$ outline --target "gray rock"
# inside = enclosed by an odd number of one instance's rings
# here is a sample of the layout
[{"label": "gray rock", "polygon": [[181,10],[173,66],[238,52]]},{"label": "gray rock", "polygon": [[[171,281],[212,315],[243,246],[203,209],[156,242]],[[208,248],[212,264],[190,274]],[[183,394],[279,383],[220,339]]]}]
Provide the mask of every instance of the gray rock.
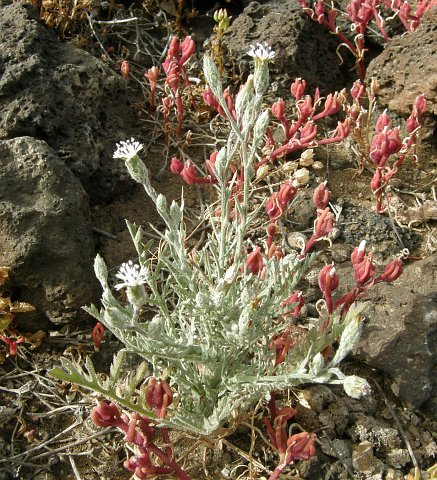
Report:
[{"label": "gray rock", "polygon": [[120,77],[112,72],[109,67],[86,52],[78,49],[71,44],[61,42],[53,31],[48,29],[39,21],[36,10],[29,4],[15,2],[10,6],[1,7],[0,22],[0,139],[29,136],[45,141],[57,154],[81,181],[92,202],[108,200],[116,189],[125,188],[128,177],[122,164],[111,157],[116,141],[124,140],[132,120],[132,111],[127,104],[125,84]]},{"label": "gray rock", "polygon": [[405,118],[410,114],[412,105],[419,94],[424,93],[428,103],[428,112],[425,118],[425,136],[435,143],[435,130],[437,126],[436,118],[437,112],[437,72],[435,60],[437,56],[437,10],[433,9],[424,15],[420,25],[416,31],[402,36],[391,41],[380,55],[370,62],[367,71],[367,78],[375,77],[381,86],[377,98],[379,105],[383,108],[388,107],[390,111],[394,112]]},{"label": "gray rock", "polygon": [[225,33],[224,41],[232,57],[238,60],[240,66],[244,69],[248,68],[251,59],[247,54],[251,44],[265,41],[272,47],[276,55],[270,66],[272,76],[279,75],[280,79],[277,94],[289,97],[289,87],[296,77],[301,77],[307,81],[309,92],[314,91],[315,87],[319,87],[323,93],[339,90],[344,87],[345,81],[336,52],[339,41],[324,28],[309,18],[298,3],[293,1],[272,0],[261,3],[254,1],[248,4],[244,10],[232,23]]},{"label": "gray rock", "polygon": [[437,412],[437,290],[437,255],[434,255],[406,267],[402,276],[393,285],[379,284],[371,289],[366,300],[370,302],[367,314],[368,320],[363,331],[362,339],[356,357],[371,366],[382,370],[392,378],[392,389],[399,398],[412,404],[417,407],[424,406],[425,402],[429,402],[426,407]]},{"label": "gray rock", "polygon": [[0,141],[0,264],[11,268],[12,293],[16,300],[28,302],[36,308],[36,312],[23,314],[19,317],[21,329],[44,329],[47,319],[55,323],[63,323],[84,317],[81,306],[96,300],[98,291],[92,266],[94,254],[92,231],[89,217],[88,198],[79,181],[45,142],[28,137]]}]

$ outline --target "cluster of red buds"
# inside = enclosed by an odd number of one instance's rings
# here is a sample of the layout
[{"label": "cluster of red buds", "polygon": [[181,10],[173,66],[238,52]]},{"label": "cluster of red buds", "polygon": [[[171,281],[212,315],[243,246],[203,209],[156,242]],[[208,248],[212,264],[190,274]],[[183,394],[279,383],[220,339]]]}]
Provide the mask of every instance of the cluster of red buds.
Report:
[{"label": "cluster of red buds", "polygon": [[[221,117],[226,118],[226,113],[209,87],[207,85],[203,94],[203,99],[206,104],[211,108],[217,111]],[[228,86],[223,92],[224,99],[226,103],[226,105],[234,120],[237,118],[235,108],[235,101]]]},{"label": "cluster of red buds", "polygon": [[[273,148],[270,154],[260,162],[261,164],[267,161],[273,162],[278,158],[295,151],[313,147],[320,145],[324,145],[341,142],[349,135],[351,128],[351,123],[348,117],[342,122],[338,122],[337,127],[328,138],[317,139],[318,130],[315,122],[321,119],[334,114],[339,111],[345,97],[345,91],[329,94],[324,98],[322,98],[318,89],[316,89],[314,96],[304,95],[307,81],[297,78],[290,88],[291,93],[295,100],[297,119],[290,122],[286,119],[285,112],[286,107],[284,99],[280,98],[272,105],[272,113],[280,121],[285,133],[285,139],[279,147]],[[269,138],[266,145],[266,148],[274,147],[274,141],[271,132],[268,131]],[[324,107],[320,110],[321,104]]]},{"label": "cluster of red buds", "polygon": [[181,176],[187,184],[191,185],[196,184],[208,184],[215,183],[216,179],[214,175],[211,167],[214,163],[215,159],[211,160],[211,156],[208,164],[207,162],[207,167],[211,174],[211,175],[202,176],[198,175],[196,167],[189,159],[182,163],[177,157],[173,157],[171,161],[171,165],[170,167],[173,174]]},{"label": "cluster of red buds", "polygon": [[[124,467],[129,471],[135,474],[136,478],[144,479],[162,475],[173,475],[182,480],[190,480],[189,476],[182,469],[175,460],[167,427],[156,429],[153,425],[151,420],[145,416],[135,413],[129,416],[121,413],[115,404],[101,401],[91,412],[91,419],[98,427],[115,427],[125,433],[124,441],[136,445],[139,454],[130,457],[124,463]],[[158,382],[155,378],[151,378],[146,388],[146,402],[149,407],[155,409],[160,420],[165,417],[168,405],[172,402],[173,394],[170,387],[166,381]],[[160,449],[155,442],[157,431],[161,434],[165,447]],[[154,457],[160,460],[164,466],[154,464]]]},{"label": "cluster of red buds", "polygon": [[317,241],[324,238],[328,238],[332,231],[335,223],[335,217],[328,206],[331,196],[330,191],[326,188],[326,181],[320,184],[315,190],[313,196],[313,203],[315,204],[317,217],[314,223],[314,228],[313,233],[303,249],[302,256],[306,255]]},{"label": "cluster of red buds", "polygon": [[363,297],[366,291],[375,284],[383,282],[392,282],[398,278],[402,273],[403,269],[403,265],[401,260],[397,258],[393,259],[386,265],[383,273],[375,277],[376,270],[373,261],[373,257],[371,253],[366,254],[366,242],[362,241],[359,246],[354,249],[351,255],[351,260],[354,272],[355,282],[355,286],[347,293],[335,301],[333,301],[332,295],[339,285],[339,279],[334,265],[327,265],[320,270],[318,277],[319,287],[323,294],[328,312],[328,317],[323,328],[327,327],[329,323],[329,315],[341,306],[341,315],[345,315],[353,303],[359,298]]},{"label": "cluster of red buds", "polygon": [[[189,85],[188,77],[185,66],[188,61],[194,54],[196,49],[195,44],[191,37],[187,36],[181,43],[176,36],[171,39],[166,58],[162,65],[166,78],[165,82],[172,92],[172,97],[168,96],[163,99],[164,117],[167,133],[168,129],[168,112],[166,116],[164,112],[168,111],[174,101],[176,106],[178,121],[178,137],[180,137],[182,129],[183,113],[183,109],[182,92],[185,87]],[[168,133],[166,137],[168,142]],[[157,72],[153,72],[153,76]]]},{"label": "cluster of red buds", "polygon": [[[407,137],[401,140],[399,127],[392,128],[390,119],[386,113],[381,114],[376,122],[375,133],[371,141],[369,156],[376,166],[375,172],[370,184],[371,188],[377,199],[377,204],[376,209],[378,213],[382,213],[386,210],[383,201],[383,196],[392,177],[396,174],[408,155],[412,155],[413,159],[416,159],[415,151],[417,139],[417,135],[422,117],[426,109],[426,100],[423,95],[419,95],[416,99],[412,112],[406,123]],[[388,159],[394,155],[397,155],[391,167],[388,163]]]},{"label": "cluster of red buds", "polygon": [[303,432],[289,436],[287,430],[287,422],[296,415],[296,410],[288,406],[278,410],[276,406],[274,392],[272,392],[269,407],[273,424],[266,417],[264,420],[270,440],[274,448],[278,451],[280,458],[279,463],[269,478],[269,480],[274,480],[278,479],[283,469],[294,461],[299,460],[307,460],[315,455],[315,444],[316,435]]},{"label": "cluster of red buds", "polygon": [[331,4],[330,10],[326,8],[328,3],[323,0],[318,0],[310,6],[306,0],[298,0],[307,15],[315,21],[322,25],[341,40],[341,45],[345,46],[355,57],[357,71],[360,79],[364,81],[365,75],[365,67],[364,56],[366,51],[365,44],[365,35],[367,28],[372,21],[374,20],[382,36],[387,43],[390,40],[384,28],[384,19],[381,12],[385,10],[390,17],[398,16],[408,32],[412,32],[419,26],[421,19],[425,12],[437,5],[437,0],[421,0],[417,2],[414,13],[411,6],[407,0],[351,0],[346,7],[346,13],[351,23],[351,29],[355,35],[353,43],[341,30],[336,21],[339,11]]}]

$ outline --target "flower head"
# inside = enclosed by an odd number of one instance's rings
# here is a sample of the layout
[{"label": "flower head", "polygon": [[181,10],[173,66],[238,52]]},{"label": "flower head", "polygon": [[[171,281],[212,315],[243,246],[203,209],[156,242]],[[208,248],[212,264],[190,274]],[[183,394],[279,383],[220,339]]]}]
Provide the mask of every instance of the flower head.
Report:
[{"label": "flower head", "polygon": [[136,156],[139,151],[143,149],[143,145],[139,142],[134,140],[134,137],[129,140],[120,142],[116,144],[117,148],[113,155],[113,158],[118,158],[127,161]]},{"label": "flower head", "polygon": [[255,45],[251,45],[251,47],[249,51],[248,50],[248,55],[252,57],[256,60],[259,60],[263,62],[268,61],[274,58],[275,54],[275,53],[271,48],[266,42],[262,42],[264,43],[258,43],[254,46]]},{"label": "flower head", "polygon": [[119,290],[126,287],[134,287],[142,285],[146,282],[146,272],[144,268],[139,266],[140,265],[134,264],[131,260],[126,263],[122,264],[116,276],[122,282],[115,285],[115,289]]}]

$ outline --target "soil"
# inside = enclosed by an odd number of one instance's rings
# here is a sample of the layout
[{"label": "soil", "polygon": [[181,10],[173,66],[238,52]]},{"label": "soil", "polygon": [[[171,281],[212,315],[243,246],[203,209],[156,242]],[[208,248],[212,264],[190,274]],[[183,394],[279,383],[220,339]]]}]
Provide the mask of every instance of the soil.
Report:
[{"label": "soil", "polygon": [[[71,385],[55,382],[46,373],[63,356],[80,361],[90,354],[100,371],[107,370],[113,353],[121,346],[107,334],[99,353],[93,350],[89,325],[80,330],[72,325],[48,332],[44,341],[33,350],[21,349],[16,357],[8,357],[0,367],[0,480],[58,480],[111,480],[132,478],[123,466],[127,451],[122,434],[112,429],[99,429],[90,421],[89,411],[99,398]],[[302,461],[285,468],[281,479],[337,480],[348,479],[377,480],[414,480],[420,478],[437,478],[437,421],[408,405],[402,404],[392,393],[387,378],[365,366],[351,362],[343,365],[343,371],[362,375],[372,384],[372,394],[358,401],[347,397],[341,388],[321,386],[307,386],[291,391],[281,399],[282,404],[292,406],[298,410],[290,429],[313,432],[317,434],[316,457]],[[418,217],[413,226],[375,213],[369,183],[371,176],[366,170],[360,173],[352,155],[339,149],[316,152],[325,167],[322,171],[312,171],[309,190],[326,178],[333,195],[333,204],[341,208],[338,224],[339,235],[335,243],[337,251],[357,244],[366,237],[381,262],[407,248],[412,257],[425,257],[436,251],[435,220]],[[279,459],[267,440],[262,419],[266,409],[258,406],[230,425],[228,435],[217,438],[198,438],[177,432],[172,437],[178,462],[195,480],[248,479],[267,479]],[[160,221],[153,205],[140,187],[134,186],[109,203],[92,206],[92,218],[97,249],[114,273],[125,259],[135,258],[135,251],[125,225],[125,219],[144,226],[146,235],[155,238],[149,223],[160,229]],[[180,199],[182,184],[165,167],[167,153],[162,135],[145,153],[146,163],[153,174],[154,187],[171,199]],[[429,191],[430,176],[410,166],[398,185],[398,191]],[[184,186],[188,218],[195,224],[199,195],[209,194]],[[147,122],[143,111],[138,114],[138,131],[143,138],[154,138],[157,126]],[[197,18],[184,26],[193,29],[193,37],[206,38],[205,23]],[[130,93],[133,108],[144,102],[141,90],[132,82]],[[198,146],[188,151],[191,157],[205,158],[204,147]],[[408,195],[403,197],[411,209],[416,206]],[[330,255],[329,244],[317,247]],[[92,39],[87,49],[99,51]],[[196,78],[201,72],[194,70],[190,74]],[[292,228],[291,220],[285,227]]]}]

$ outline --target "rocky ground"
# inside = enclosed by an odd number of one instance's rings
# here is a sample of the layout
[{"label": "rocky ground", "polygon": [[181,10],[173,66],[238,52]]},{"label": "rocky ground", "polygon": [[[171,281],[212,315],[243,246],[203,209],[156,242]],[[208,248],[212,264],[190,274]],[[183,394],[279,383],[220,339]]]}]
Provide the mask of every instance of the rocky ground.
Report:
[{"label": "rocky ground", "polygon": [[[158,191],[179,199],[182,183],[169,172],[167,159],[175,153],[166,148],[161,116],[147,116],[148,87],[142,75],[147,68],[159,64],[171,32],[181,28],[195,39],[199,50],[189,75],[200,79],[199,60],[208,47],[214,24],[211,14],[218,6],[209,1],[197,6],[197,16],[190,5],[183,8],[180,23],[174,2],[126,2],[113,13],[101,6],[64,40],[43,24],[32,5],[2,1],[0,7],[0,266],[11,267],[5,295],[35,306],[35,311],[16,315],[14,329],[29,340],[17,357],[6,357],[6,348],[0,354],[0,479],[101,479],[130,478],[121,466],[126,454],[120,433],[96,429],[88,418],[89,406],[96,400],[86,392],[54,382],[45,373],[65,355],[79,360],[90,354],[104,372],[118,344],[108,336],[99,353],[93,352],[90,336],[93,323],[80,307],[100,300],[92,265],[98,251],[113,271],[135,254],[123,219],[145,225],[159,222],[151,203],[129,178],[122,164],[112,158],[115,142],[134,136],[145,143],[145,158]],[[348,398],[340,389],[311,385],[289,393],[287,401],[299,410],[294,420],[302,429],[317,433],[317,457],[288,468],[280,478],[391,480],[431,478],[437,452],[437,290],[437,204],[435,196],[437,173],[437,69],[435,65],[437,38],[437,10],[429,12],[416,32],[395,38],[384,48],[377,42],[369,44],[367,76],[379,79],[378,109],[388,108],[394,120],[406,119],[416,96],[424,92],[429,105],[422,131],[418,166],[406,165],[392,191],[397,200],[390,214],[378,215],[374,210],[374,199],[369,187],[371,172],[359,170],[353,142],[315,152],[324,169],[311,171],[310,188],[326,178],[338,213],[338,236],[333,246],[320,245],[320,263],[335,260],[344,283],[350,278],[349,253],[363,238],[367,240],[379,266],[408,247],[404,274],[392,285],[380,285],[371,292],[361,346],[343,367],[346,372],[358,372],[371,383],[373,394],[359,401]],[[289,95],[289,86],[297,76],[307,79],[309,93],[319,86],[322,95],[350,86],[355,79],[352,59],[345,55],[343,66],[338,63],[336,38],[303,14],[296,2],[271,0],[259,2],[223,2],[234,18],[223,39],[229,83],[249,73],[248,45],[266,40],[278,54],[272,64],[271,99]],[[261,430],[263,410],[259,407],[243,418],[234,433],[215,442],[176,434],[177,454],[194,479],[267,479],[276,459]],[[307,234],[313,220],[308,204],[310,196],[303,192],[285,220],[288,235]],[[188,154],[205,158],[205,144],[214,143],[202,115],[185,120],[197,143]],[[200,191],[188,190],[187,217],[195,219]],[[133,68],[127,81],[120,77],[120,62],[125,57]],[[308,277],[306,296],[315,300],[318,291]],[[130,21],[118,23],[98,23],[109,18]]]}]

